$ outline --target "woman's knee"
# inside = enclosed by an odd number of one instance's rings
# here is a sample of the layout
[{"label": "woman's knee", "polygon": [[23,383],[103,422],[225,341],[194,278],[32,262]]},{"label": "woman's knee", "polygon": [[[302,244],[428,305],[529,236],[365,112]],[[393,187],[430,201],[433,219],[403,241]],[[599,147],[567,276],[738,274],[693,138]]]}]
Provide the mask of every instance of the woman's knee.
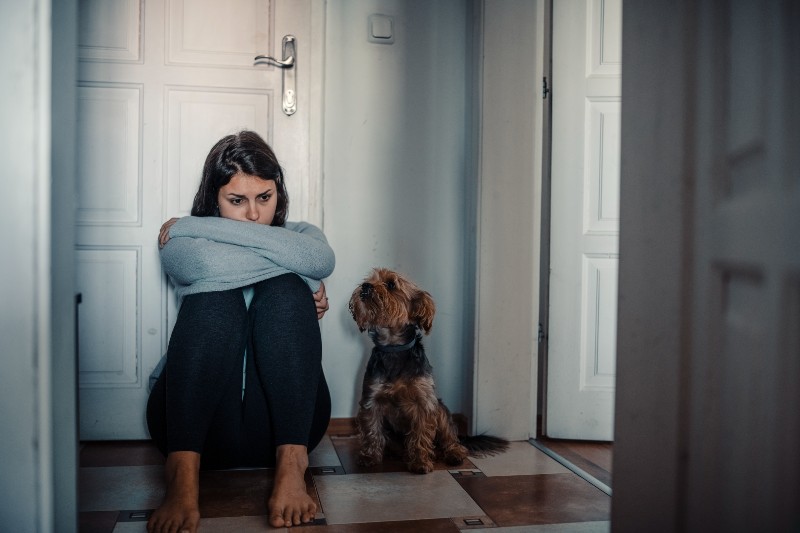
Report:
[{"label": "woman's knee", "polygon": [[257,305],[268,300],[268,305],[273,308],[285,309],[298,308],[309,308],[314,309],[313,297],[310,288],[302,278],[296,274],[292,273],[288,273],[261,281],[255,285],[255,293],[252,305]]},{"label": "woman's knee", "polygon": [[195,325],[204,328],[212,327],[216,329],[220,326],[224,328],[235,328],[246,323],[247,309],[241,288],[227,291],[207,292],[188,295],[183,299],[178,314],[178,320],[187,322],[191,325]]},{"label": "woman's knee", "polygon": [[222,316],[230,316],[239,313],[244,313],[246,309],[242,289],[231,289],[232,290],[196,293],[185,296],[181,304],[180,311],[196,314],[218,314]]},{"label": "woman's knee", "polygon": [[292,273],[287,273],[264,280],[256,284],[256,292],[269,291],[282,291],[294,293],[306,294],[310,292],[310,288],[302,278],[298,274]]},{"label": "woman's knee", "polygon": [[241,290],[237,290],[195,294],[185,297],[179,310],[177,320],[171,335],[168,351],[171,356],[177,353],[191,354],[195,357],[209,355],[220,357],[227,353],[232,357],[244,352],[248,328],[247,310]]}]

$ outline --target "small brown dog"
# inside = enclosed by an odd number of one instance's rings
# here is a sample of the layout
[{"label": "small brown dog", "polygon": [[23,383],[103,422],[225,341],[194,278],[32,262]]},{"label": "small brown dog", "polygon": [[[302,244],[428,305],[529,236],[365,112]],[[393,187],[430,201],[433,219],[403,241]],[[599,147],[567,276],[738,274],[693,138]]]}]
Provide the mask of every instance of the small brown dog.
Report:
[{"label": "small brown dog", "polygon": [[459,437],[450,412],[436,395],[431,366],[421,342],[423,332],[427,335],[431,329],[436,307],[431,296],[405,277],[389,269],[377,268],[353,291],[348,307],[360,331],[368,331],[374,345],[366,370],[357,421],[360,440],[359,464],[369,467],[382,461],[386,447],[401,450],[409,470],[416,473],[427,473],[433,470],[433,460],[440,458],[449,465],[459,465],[469,454],[486,455],[505,450],[509,442],[492,436]]}]

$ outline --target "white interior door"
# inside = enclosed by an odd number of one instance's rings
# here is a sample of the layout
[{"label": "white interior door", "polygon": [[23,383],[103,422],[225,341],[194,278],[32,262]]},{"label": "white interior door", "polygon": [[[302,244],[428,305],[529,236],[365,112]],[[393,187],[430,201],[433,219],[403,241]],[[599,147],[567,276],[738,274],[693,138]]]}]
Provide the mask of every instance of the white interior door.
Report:
[{"label": "white interior door", "polygon": [[553,4],[552,131],[550,288],[545,435],[555,438],[613,440],[613,406],[615,375],[617,279],[618,262],[621,71],[621,0],[558,0]]},{"label": "white interior door", "polygon": [[[148,394],[148,376],[164,352],[175,317],[175,300],[161,271],[156,242],[157,232],[164,219],[189,213],[207,151],[222,136],[245,128],[257,131],[272,145],[286,171],[291,207],[290,217],[319,223],[319,129],[312,118],[320,81],[321,33],[311,29],[324,15],[310,0],[241,0],[221,2],[213,0],[84,0],[80,3],[78,146],[77,284],[83,300],[79,308],[79,337],[80,439],[148,439],[144,413]],[[282,110],[282,70],[265,64],[253,65],[256,54],[282,58],[281,43],[285,33],[296,36],[296,113],[288,117]]]}]

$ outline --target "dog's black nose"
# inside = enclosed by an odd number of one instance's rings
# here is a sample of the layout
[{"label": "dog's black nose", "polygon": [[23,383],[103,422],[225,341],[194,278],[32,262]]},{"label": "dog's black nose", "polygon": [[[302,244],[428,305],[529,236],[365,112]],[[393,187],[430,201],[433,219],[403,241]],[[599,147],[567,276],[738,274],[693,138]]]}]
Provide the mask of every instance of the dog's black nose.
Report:
[{"label": "dog's black nose", "polygon": [[362,283],[361,288],[360,297],[362,300],[370,295],[373,289],[373,288],[372,284],[368,283]]}]

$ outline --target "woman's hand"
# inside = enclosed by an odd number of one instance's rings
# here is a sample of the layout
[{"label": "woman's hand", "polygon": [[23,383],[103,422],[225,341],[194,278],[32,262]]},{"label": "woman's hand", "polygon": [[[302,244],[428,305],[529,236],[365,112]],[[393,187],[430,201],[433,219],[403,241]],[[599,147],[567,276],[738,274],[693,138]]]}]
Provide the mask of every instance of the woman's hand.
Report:
[{"label": "woman's hand", "polygon": [[160,229],[158,242],[159,244],[159,248],[163,248],[170,238],[169,234],[169,230],[180,218],[172,218],[165,222]]},{"label": "woman's hand", "polygon": [[320,287],[318,291],[313,294],[314,301],[315,301],[318,319],[321,319],[324,315],[329,309],[328,299],[325,288],[324,283],[320,282]]}]

